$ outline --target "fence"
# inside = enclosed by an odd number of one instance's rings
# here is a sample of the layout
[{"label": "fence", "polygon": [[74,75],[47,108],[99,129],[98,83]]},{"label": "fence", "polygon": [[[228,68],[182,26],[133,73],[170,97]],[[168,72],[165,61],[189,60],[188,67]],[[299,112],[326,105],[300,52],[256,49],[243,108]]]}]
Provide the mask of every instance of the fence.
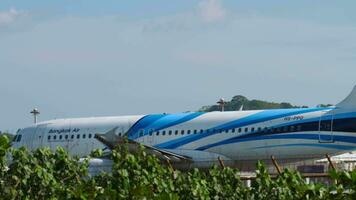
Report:
[{"label": "fence", "polygon": [[[350,171],[354,170],[356,167],[356,154],[350,153],[338,156],[332,157],[326,154],[326,158],[321,160],[310,160],[299,162],[284,164],[280,165],[277,159],[271,156],[271,163],[274,165],[270,165],[268,169],[272,179],[276,178],[282,172],[284,168],[286,168],[299,171],[305,179],[307,183],[322,183],[328,185],[332,183],[328,172],[333,169],[337,170]],[[246,186],[250,186],[252,180],[256,178],[255,172],[251,171],[241,172],[241,179],[245,184]],[[220,161],[222,167],[224,167],[224,162]]]}]

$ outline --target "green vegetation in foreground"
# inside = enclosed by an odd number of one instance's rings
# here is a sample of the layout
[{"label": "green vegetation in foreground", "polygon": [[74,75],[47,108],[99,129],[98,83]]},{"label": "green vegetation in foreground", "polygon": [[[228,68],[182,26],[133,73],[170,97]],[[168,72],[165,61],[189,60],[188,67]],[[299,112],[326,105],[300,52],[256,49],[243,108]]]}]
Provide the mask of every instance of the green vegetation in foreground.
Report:
[{"label": "green vegetation in foreground", "polygon": [[[112,174],[104,173],[94,177],[88,176],[88,158],[83,162],[78,162],[78,158],[70,157],[63,149],[58,148],[56,152],[52,152],[48,149],[40,149],[34,152],[28,152],[25,148],[11,150],[9,140],[4,136],[0,136],[0,199],[7,199],[136,199],[267,199],[271,200],[278,199],[286,200],[295,199],[356,199],[356,171],[350,172],[331,172],[332,180],[337,180],[337,183],[330,186],[319,184],[307,184],[297,172],[286,170],[273,181],[262,164],[258,162],[257,178],[252,183],[250,188],[245,186],[239,178],[238,170],[229,168],[221,169],[216,166],[207,171],[201,171],[197,169],[187,172],[181,172],[162,165],[156,157],[147,155],[142,151],[136,155],[128,153],[126,148],[121,147],[113,151],[112,158],[114,162]],[[11,164],[7,164],[6,155],[11,155],[13,159]],[[99,151],[92,153],[98,155]]]},{"label": "green vegetation in foreground", "polygon": [[[308,106],[295,106],[289,103],[284,102],[280,103],[269,102],[260,100],[250,100],[245,97],[241,95],[238,95],[233,97],[231,101],[226,101],[225,107],[225,111],[236,111],[240,109],[242,105],[245,111],[246,110],[252,110],[273,109],[277,109],[296,108],[305,108]],[[208,112],[215,111],[219,111],[221,110],[220,106],[216,105],[211,105],[209,106],[204,106],[198,111]]]},{"label": "green vegetation in foreground", "polygon": [[12,140],[13,139],[15,135],[5,132],[0,132],[0,136],[2,136],[3,135],[8,137],[11,142]]}]

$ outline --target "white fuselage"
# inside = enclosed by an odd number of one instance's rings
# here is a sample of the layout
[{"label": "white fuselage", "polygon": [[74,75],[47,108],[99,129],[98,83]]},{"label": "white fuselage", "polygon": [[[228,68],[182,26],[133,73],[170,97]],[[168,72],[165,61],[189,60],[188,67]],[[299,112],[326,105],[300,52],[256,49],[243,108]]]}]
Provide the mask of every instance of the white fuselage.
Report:
[{"label": "white fuselage", "polygon": [[21,130],[17,135],[13,143],[14,147],[25,146],[32,150],[41,147],[49,147],[54,150],[59,146],[64,147],[71,155],[84,156],[89,155],[93,149],[108,149],[93,136],[98,133],[102,134],[115,128],[117,136],[124,136],[143,144],[182,155],[192,157],[195,162],[204,162],[215,161],[219,157],[236,162],[254,162],[258,160],[267,160],[273,155],[279,159],[295,161],[316,158],[321,158],[327,154],[331,155],[350,151],[356,148],[356,127],[353,123],[356,116],[355,112],[341,111],[335,108],[308,108],[304,109],[286,109],[255,111],[195,113],[165,114],[133,116],[65,119],[43,122]]}]

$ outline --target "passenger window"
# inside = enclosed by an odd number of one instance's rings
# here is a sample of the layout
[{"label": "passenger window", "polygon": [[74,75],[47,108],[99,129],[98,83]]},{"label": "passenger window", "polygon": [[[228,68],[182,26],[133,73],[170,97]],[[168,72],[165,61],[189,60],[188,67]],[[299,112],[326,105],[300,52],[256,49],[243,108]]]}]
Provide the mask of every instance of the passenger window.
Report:
[{"label": "passenger window", "polygon": [[[90,134],[89,133],[88,138],[92,138],[92,134]],[[121,132],[120,135],[121,137]]]},{"label": "passenger window", "polygon": [[158,136],[159,135],[159,131],[156,131],[156,135]]},{"label": "passenger window", "polygon": [[188,129],[187,134],[190,134],[191,132],[191,130],[189,130]]},{"label": "passenger window", "polygon": [[204,133],[204,130],[202,129],[201,128],[200,133]]},{"label": "passenger window", "polygon": [[80,139],[80,135],[78,133],[77,138],[78,139]]},{"label": "passenger window", "polygon": [[172,135],[172,130],[169,130],[169,135]]},{"label": "passenger window", "polygon": [[226,128],[225,133],[228,133],[229,131],[229,129],[227,129]]},{"label": "passenger window", "polygon": [[247,126],[245,129],[245,132],[249,132],[247,131],[249,130]]},{"label": "passenger window", "polygon": [[71,135],[71,139],[74,139],[74,135]]},{"label": "passenger window", "polygon": [[261,132],[261,127],[258,127],[258,132]]},{"label": "passenger window", "polygon": [[176,130],[175,133],[175,135],[178,135],[178,130]]},{"label": "passenger window", "polygon": [[152,136],[153,135],[153,131],[151,129],[149,132],[149,136]]},{"label": "passenger window", "polygon": [[67,140],[68,139],[68,135],[65,135],[65,139]]},{"label": "passenger window", "polygon": [[86,138],[86,134],[83,134],[82,137],[84,140]]},{"label": "passenger window", "polygon": [[162,131],[162,135],[166,135],[166,131]]},{"label": "passenger window", "polygon": [[293,132],[294,132],[295,127],[294,126],[290,126],[290,131]]},{"label": "passenger window", "polygon": [[298,125],[297,127],[297,131],[301,131],[302,129],[301,125]]},{"label": "passenger window", "polygon": [[197,134],[197,130],[194,130],[194,134]]},{"label": "passenger window", "polygon": [[139,135],[141,138],[143,136],[144,132],[144,130],[140,130]]},{"label": "passenger window", "polygon": [[255,128],[253,126],[251,129],[251,132],[254,132]]},{"label": "passenger window", "polygon": [[181,135],[184,135],[184,130],[181,130]]},{"label": "passenger window", "polygon": [[55,134],[53,139],[56,140],[57,136]]},{"label": "passenger window", "polygon": [[51,138],[50,134],[48,137],[48,140],[52,139]]},{"label": "passenger window", "polygon": [[283,132],[288,132],[288,127],[286,126],[284,127],[283,128]]},{"label": "passenger window", "polygon": [[59,137],[60,141],[62,139],[62,135],[60,135]]},{"label": "passenger window", "polygon": [[242,128],[239,128],[238,131],[240,134],[242,132]]}]

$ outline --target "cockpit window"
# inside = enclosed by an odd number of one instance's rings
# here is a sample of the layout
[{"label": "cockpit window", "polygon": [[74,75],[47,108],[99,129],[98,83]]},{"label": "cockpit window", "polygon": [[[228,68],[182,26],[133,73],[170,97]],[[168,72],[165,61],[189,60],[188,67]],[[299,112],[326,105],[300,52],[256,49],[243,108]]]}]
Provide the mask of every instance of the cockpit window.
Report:
[{"label": "cockpit window", "polygon": [[19,135],[15,135],[15,136],[12,141],[15,142],[16,142],[17,136]]}]

